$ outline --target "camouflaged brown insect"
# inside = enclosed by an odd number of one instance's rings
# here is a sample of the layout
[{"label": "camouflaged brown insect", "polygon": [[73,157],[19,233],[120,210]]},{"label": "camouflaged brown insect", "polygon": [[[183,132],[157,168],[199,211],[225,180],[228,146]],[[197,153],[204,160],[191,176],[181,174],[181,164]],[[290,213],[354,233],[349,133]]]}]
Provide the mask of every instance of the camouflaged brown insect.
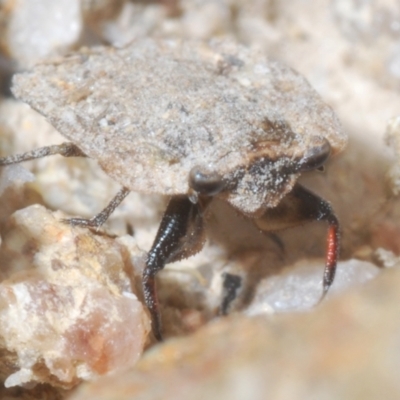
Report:
[{"label": "camouflaged brown insect", "polygon": [[[327,257],[323,283],[324,295],[333,282],[339,250],[339,228],[337,219],[329,203],[295,183],[301,172],[321,168],[330,155],[344,149],[347,139],[333,110],[324,103],[303,77],[283,64],[269,59],[263,52],[240,46],[231,41],[215,40],[207,43],[195,41],[139,39],[124,49],[101,47],[83,49],[67,57],[48,61],[36,66],[32,71],[16,75],[13,81],[13,93],[47,118],[70,142],[0,159],[0,166],[52,154],[68,156],[85,156],[95,159],[104,170],[123,187],[106,208],[91,220],[72,218],[69,223],[99,227],[130,191],[162,194],[171,197],[153,245],[149,252],[143,276],[143,288],[145,301],[152,317],[153,333],[158,340],[163,339],[154,275],[168,263],[188,257],[201,249],[204,242],[203,215],[211,199],[215,197],[222,199],[253,220],[260,229],[266,231],[293,226],[312,220],[325,220],[329,224]],[[224,300],[221,313],[225,313],[228,301]]]}]

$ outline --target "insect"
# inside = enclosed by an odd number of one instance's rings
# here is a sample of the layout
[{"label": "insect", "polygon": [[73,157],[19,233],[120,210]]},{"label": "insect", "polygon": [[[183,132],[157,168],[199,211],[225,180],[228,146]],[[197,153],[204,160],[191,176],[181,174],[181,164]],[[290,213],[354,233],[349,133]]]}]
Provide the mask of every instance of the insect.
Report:
[{"label": "insect", "polygon": [[260,230],[269,231],[297,225],[314,220],[325,220],[328,224],[328,244],[322,292],[327,292],[334,278],[339,249],[339,223],[329,203],[295,182],[302,172],[321,168],[331,153],[338,153],[345,145],[347,139],[334,112],[320,98],[303,77],[285,65],[267,58],[263,52],[237,45],[233,41],[219,40],[207,42],[172,40],[137,39],[126,48],[118,49],[103,47],[85,48],[69,56],[44,62],[31,71],[15,75],[13,82],[13,93],[47,118],[70,142],[0,159],[0,166],[54,154],[66,156],[85,156],[95,159],[109,175],[121,184],[122,188],[106,208],[92,219],[71,218],[70,223],[95,227],[100,226],[130,191],[162,194],[171,197],[149,253],[143,275],[144,298],[152,319],[153,333],[158,340],[163,339],[155,279],[157,273],[168,263],[186,258],[201,250],[204,242],[203,216],[211,200],[216,197],[224,200],[255,223]]}]

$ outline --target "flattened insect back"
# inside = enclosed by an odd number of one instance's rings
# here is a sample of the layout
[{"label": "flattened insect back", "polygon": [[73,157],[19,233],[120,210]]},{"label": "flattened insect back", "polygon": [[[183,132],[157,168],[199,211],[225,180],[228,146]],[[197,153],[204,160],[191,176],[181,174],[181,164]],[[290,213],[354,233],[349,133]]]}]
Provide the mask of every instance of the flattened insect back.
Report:
[{"label": "flattened insect back", "polygon": [[[278,158],[299,158],[308,151],[313,137],[318,136],[325,137],[331,145],[333,154],[345,145],[346,139],[338,121],[331,109],[323,103],[305,79],[288,67],[269,59],[261,52],[243,47],[229,41],[213,41],[209,43],[173,40],[140,39],[123,49],[100,48],[84,49],[61,62],[51,61],[37,66],[33,71],[15,76],[13,90],[16,95],[48,118],[63,135],[78,144],[84,153],[97,160],[104,170],[122,185],[134,191],[172,195],[187,194],[189,190],[188,175],[197,166],[211,170],[225,179],[238,178],[236,189],[220,195],[242,212],[252,214],[266,207],[273,207],[293,186],[296,176],[287,177],[275,185],[270,186],[281,163]],[[264,157],[275,159],[260,168],[266,179],[259,179],[258,174],[250,173],[253,152],[260,154],[260,148],[264,149]]]}]

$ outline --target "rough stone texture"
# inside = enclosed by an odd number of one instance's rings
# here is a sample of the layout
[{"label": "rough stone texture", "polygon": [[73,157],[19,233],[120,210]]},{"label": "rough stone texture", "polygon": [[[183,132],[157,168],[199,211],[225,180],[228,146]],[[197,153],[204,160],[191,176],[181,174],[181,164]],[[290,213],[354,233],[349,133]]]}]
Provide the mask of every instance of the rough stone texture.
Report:
[{"label": "rough stone texture", "polygon": [[125,239],[113,239],[103,234],[94,234],[84,229],[71,227],[61,222],[62,213],[52,214],[39,205],[15,212],[2,228],[2,241],[0,249],[1,270],[5,278],[0,285],[0,340],[2,351],[8,353],[1,361],[1,370],[6,387],[36,383],[50,383],[54,386],[69,388],[84,380],[133,365],[142,353],[149,329],[149,321],[142,305],[136,296],[135,276],[140,274],[140,266],[135,272],[132,260],[141,256],[133,241]]},{"label": "rough stone texture", "polygon": [[321,145],[321,138],[326,138],[332,146],[332,153],[337,153],[346,145],[347,139],[334,113],[319,97],[302,77],[286,66],[270,60],[262,53],[238,46],[233,41],[215,41],[210,43],[183,41],[158,41],[147,39],[134,41],[130,46],[120,50],[105,48],[85,49],[68,57],[39,65],[31,72],[18,75],[14,78],[13,93],[45,116],[62,134],[75,143],[90,157],[96,160],[107,173],[122,185],[134,191],[171,195],[189,194],[188,179],[191,170],[196,167],[205,173],[217,173],[226,183],[226,189],[217,194],[245,214],[258,214],[268,207],[273,207],[291,190],[298,175],[297,170],[313,150]]},{"label": "rough stone texture", "polygon": [[[310,310],[319,304],[322,292],[321,283],[324,264],[323,260],[317,260],[313,261],[308,259],[299,261],[296,265],[286,268],[278,275],[267,278],[263,280],[258,284],[252,301],[245,312],[248,315],[256,315],[266,313],[298,311]],[[380,271],[379,268],[371,263],[363,262],[355,259],[343,262],[339,262],[334,282],[327,295],[327,297],[335,296],[339,293],[348,288],[360,285],[376,277]]]},{"label": "rough stone texture", "polygon": [[3,400],[60,400],[65,399],[68,394],[71,390],[68,390],[52,387],[49,385],[38,385],[33,388],[28,388],[16,387],[8,388],[0,387],[0,398]]},{"label": "rough stone texture", "polygon": [[392,165],[387,174],[387,177],[390,191],[396,196],[400,194],[400,115],[390,120],[388,123],[385,135],[385,139],[388,146],[393,152],[396,158],[396,162]]},{"label": "rough stone texture", "polygon": [[336,0],[332,2],[333,11],[340,31],[348,38],[353,50],[348,60],[349,64],[355,64],[368,76],[377,77],[380,84],[386,87],[400,89],[400,48],[399,44],[400,34],[400,3],[394,0],[357,1],[355,0]]},{"label": "rough stone texture", "polygon": [[211,324],[189,338],[171,341],[148,352],[135,368],[118,376],[107,378],[83,387],[71,400],[94,398],[99,400],[158,399],[206,399],[264,400],[302,399],[348,400],[361,399],[369,400],[382,398],[395,400],[400,396],[400,386],[398,376],[400,361],[398,356],[400,323],[399,301],[400,269],[387,270],[365,287],[350,291],[321,305],[312,313],[292,314],[252,319],[238,316]]},{"label": "rough stone texture", "polygon": [[17,60],[23,65],[28,65],[46,56],[58,51],[64,51],[74,45],[79,39],[82,29],[82,21],[80,17],[80,0],[62,0],[55,2],[51,0],[18,0],[12,1],[6,0],[2,0],[0,5],[2,12],[0,16],[2,23],[1,46],[3,50],[9,57]]},{"label": "rough stone texture", "polygon": [[48,0],[0,0],[0,51],[22,68],[33,64],[44,57],[54,54],[62,54],[84,43],[100,43],[100,38],[94,33],[100,31],[102,24],[118,15],[125,0],[60,0],[56,1]]},{"label": "rough stone texture", "polygon": [[0,196],[6,191],[8,187],[16,184],[21,183],[31,182],[35,179],[33,174],[29,171],[24,168],[19,164],[10,166],[4,168],[1,175],[0,186]]},{"label": "rough stone texture", "polygon": [[[224,36],[232,32],[235,28],[234,16],[235,10],[235,1],[205,0],[165,0],[146,3],[140,2],[126,2],[120,14],[113,20],[108,21],[102,25],[102,36],[115,46],[121,47],[138,38],[145,37],[173,38],[180,37],[195,39],[207,39],[218,36]],[[246,6],[242,4],[237,11]]]},{"label": "rough stone texture", "polygon": [[94,23],[98,23],[99,21],[103,21],[107,19],[111,19],[116,16],[119,12],[125,1],[126,0],[80,0],[81,7],[84,17]]}]

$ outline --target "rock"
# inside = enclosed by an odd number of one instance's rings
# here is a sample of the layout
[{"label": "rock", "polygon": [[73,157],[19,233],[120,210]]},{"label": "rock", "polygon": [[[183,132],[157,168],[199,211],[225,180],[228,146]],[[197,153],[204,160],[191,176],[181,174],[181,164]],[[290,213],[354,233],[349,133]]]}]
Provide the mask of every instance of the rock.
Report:
[{"label": "rock", "polygon": [[370,2],[359,2],[355,0],[333,0],[332,7],[337,25],[343,35],[352,43],[351,47],[352,51],[348,58],[349,64],[355,64],[368,75],[376,79],[384,86],[399,89],[400,87],[400,49],[399,45],[400,31],[399,27],[400,17],[400,3],[396,0],[377,0]]},{"label": "rock", "polygon": [[79,39],[82,29],[82,23],[80,7],[80,0],[61,0],[56,2],[49,0],[18,0],[12,3],[2,0],[3,5],[0,17],[5,22],[2,26],[1,39],[3,51],[11,58],[15,59],[22,65],[30,65],[41,58],[58,51],[64,51],[71,48]]},{"label": "rock", "polygon": [[385,135],[385,141],[387,145],[395,155],[396,159],[395,161],[387,173],[387,179],[390,192],[395,196],[398,196],[400,193],[400,116],[397,116],[388,121],[386,130]]},{"label": "rock", "polygon": [[12,166],[5,167],[2,172],[0,183],[0,195],[2,195],[5,190],[10,186],[14,184],[19,183],[32,182],[34,179],[34,175],[29,171],[24,168],[20,165],[10,165]]},{"label": "rock", "polygon": [[82,12],[85,19],[90,21],[95,22],[111,19],[117,15],[120,12],[121,8],[126,1],[127,0],[80,0]]},{"label": "rock", "polygon": [[14,1],[0,0],[0,41],[2,53],[11,59],[15,60],[20,67],[30,66],[45,57],[56,54],[62,54],[88,42],[100,43],[100,39],[94,35],[86,35],[86,31],[90,26],[95,32],[105,20],[114,18],[119,12],[125,0],[59,0],[55,2],[51,0],[18,0]]},{"label": "rock", "polygon": [[41,206],[33,206],[14,213],[3,228],[0,252],[1,271],[6,277],[0,285],[0,349],[6,356],[2,358],[0,370],[6,387],[39,383],[50,383],[54,386],[69,388],[84,380],[92,379],[96,376],[123,369],[134,364],[142,353],[150,327],[147,315],[136,294],[135,277],[141,274],[140,267],[133,265],[134,257],[140,258],[142,254],[137,248],[133,240],[128,238],[114,239],[104,234],[96,234],[84,229],[70,226],[60,221],[63,216],[60,212],[53,214]]},{"label": "rock", "polygon": [[[322,278],[324,266],[324,260],[301,260],[293,266],[284,269],[280,274],[263,279],[257,286],[253,300],[245,311],[249,315],[256,315],[266,313],[279,312],[300,311],[311,310],[316,307],[321,299],[322,291]],[[348,288],[356,286],[376,277],[380,272],[379,268],[371,263],[353,259],[347,261],[339,262],[334,282],[327,295],[327,298],[337,294]]]},{"label": "rock", "polygon": [[72,391],[59,388],[55,388],[48,385],[38,385],[35,387],[30,389],[18,387],[7,388],[1,387],[0,390],[0,398],[4,400],[38,400],[36,399],[45,400],[62,400]]},{"label": "rock", "polygon": [[230,317],[209,325],[188,338],[173,340],[154,348],[132,369],[116,376],[108,377],[82,387],[69,400],[81,400],[91,398],[98,400],[159,399],[210,399],[260,400],[267,399],[302,399],[311,398],[328,400],[361,398],[365,400],[371,400],[379,398],[396,399],[400,396],[398,373],[400,366],[399,345],[400,316],[399,301],[400,269],[384,270],[381,275],[364,287],[349,291],[339,297],[325,301],[313,313],[287,314],[253,318],[238,316]]}]

